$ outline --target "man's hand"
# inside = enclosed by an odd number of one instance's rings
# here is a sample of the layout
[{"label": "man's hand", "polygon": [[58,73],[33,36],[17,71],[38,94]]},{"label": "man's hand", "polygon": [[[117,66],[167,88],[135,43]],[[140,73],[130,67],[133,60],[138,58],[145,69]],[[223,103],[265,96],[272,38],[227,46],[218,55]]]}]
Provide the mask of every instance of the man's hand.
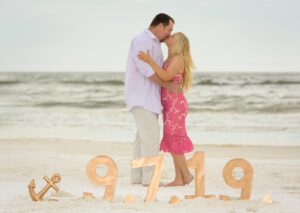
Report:
[{"label": "man's hand", "polygon": [[176,92],[182,92],[183,90],[182,85],[182,81],[168,81],[170,82],[166,82],[163,86],[164,87],[169,91]]}]

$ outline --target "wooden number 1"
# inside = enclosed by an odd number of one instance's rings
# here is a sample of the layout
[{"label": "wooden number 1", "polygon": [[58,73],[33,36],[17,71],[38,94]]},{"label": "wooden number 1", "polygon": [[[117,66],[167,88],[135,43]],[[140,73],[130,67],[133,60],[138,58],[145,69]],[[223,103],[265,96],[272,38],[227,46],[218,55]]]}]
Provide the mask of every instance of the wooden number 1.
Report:
[{"label": "wooden number 1", "polygon": [[[229,185],[234,188],[241,188],[241,192],[240,199],[245,200],[246,200],[250,199],[252,187],[253,173],[253,169],[251,165],[248,161],[245,160],[240,158],[236,158],[229,161],[225,166],[223,171],[223,175],[225,182]],[[232,174],[233,169],[237,167],[241,167],[244,171],[244,176],[242,179],[238,180],[233,177]]]},{"label": "wooden number 1", "polygon": [[146,157],[132,160],[132,168],[142,167],[149,166],[153,166],[154,164],[155,168],[152,177],[145,200],[145,202],[152,201],[155,199],[161,176],[163,170],[164,162],[164,157],[162,156],[156,156],[154,157]]},{"label": "wooden number 1", "polygon": [[197,151],[199,152],[195,152],[192,158],[187,161],[188,168],[191,169],[195,169],[195,195],[186,195],[185,198],[203,197],[204,197],[205,192],[204,179],[204,152],[202,151]]},{"label": "wooden number 1", "polygon": [[[87,175],[91,182],[96,184],[99,185],[104,185],[105,187],[105,193],[103,197],[106,200],[112,200],[114,196],[117,176],[117,166],[113,159],[107,156],[101,155],[96,157],[91,160],[90,161],[87,166]],[[96,167],[100,165],[103,164],[107,166],[108,170],[108,174],[104,177],[98,176],[96,170],[98,168]]]}]

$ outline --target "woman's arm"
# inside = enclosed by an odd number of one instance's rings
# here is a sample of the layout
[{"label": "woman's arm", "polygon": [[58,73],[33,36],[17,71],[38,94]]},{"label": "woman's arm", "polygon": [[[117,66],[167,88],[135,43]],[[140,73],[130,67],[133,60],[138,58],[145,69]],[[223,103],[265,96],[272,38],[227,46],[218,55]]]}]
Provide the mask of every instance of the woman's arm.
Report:
[{"label": "woman's arm", "polygon": [[159,85],[163,87],[166,87],[167,83],[167,82],[164,81],[158,77],[156,73],[155,73],[151,76],[147,78]]},{"label": "woman's arm", "polygon": [[175,56],[174,57],[171,62],[167,69],[167,72],[163,70],[160,66],[155,63],[152,58],[148,52],[147,53],[140,51],[138,55],[138,58],[149,64],[161,80],[166,81],[167,81],[171,80],[173,76],[183,69],[184,65],[184,61],[182,56],[179,55]]}]

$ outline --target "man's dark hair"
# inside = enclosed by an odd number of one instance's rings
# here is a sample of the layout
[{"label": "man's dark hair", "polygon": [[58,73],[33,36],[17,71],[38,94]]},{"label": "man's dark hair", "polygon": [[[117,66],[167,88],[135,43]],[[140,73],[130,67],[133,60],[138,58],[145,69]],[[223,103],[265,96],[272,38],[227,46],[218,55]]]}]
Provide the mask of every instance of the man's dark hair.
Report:
[{"label": "man's dark hair", "polygon": [[168,27],[170,19],[175,25],[174,19],[168,15],[163,13],[159,13],[161,14],[156,15],[152,21],[150,25],[150,27],[153,27],[159,25],[161,22],[165,28],[167,25]]}]

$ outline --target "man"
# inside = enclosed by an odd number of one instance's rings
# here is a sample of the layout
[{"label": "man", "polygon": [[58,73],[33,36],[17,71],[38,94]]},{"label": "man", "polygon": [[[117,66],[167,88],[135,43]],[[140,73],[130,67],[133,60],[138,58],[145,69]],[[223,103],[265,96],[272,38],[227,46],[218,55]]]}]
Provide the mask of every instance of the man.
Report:
[{"label": "man", "polygon": [[[162,66],[163,64],[163,57],[161,48],[161,44],[165,39],[169,37],[173,28],[174,22],[173,18],[166,14],[160,13],[152,21],[149,28],[145,30],[134,38],[131,42],[129,52],[127,64],[125,80],[125,98],[128,109],[132,112],[137,128],[137,133],[134,148],[133,159],[150,156],[157,156],[159,153],[159,127],[158,116],[161,112],[161,101],[160,90],[161,86],[167,86],[168,84],[160,80],[148,64],[138,59],[137,54],[138,56],[139,51],[149,52],[156,63]],[[145,167],[141,168],[132,169],[131,176],[131,180],[132,184],[136,184],[149,185],[150,183],[153,171],[153,167]]]}]

